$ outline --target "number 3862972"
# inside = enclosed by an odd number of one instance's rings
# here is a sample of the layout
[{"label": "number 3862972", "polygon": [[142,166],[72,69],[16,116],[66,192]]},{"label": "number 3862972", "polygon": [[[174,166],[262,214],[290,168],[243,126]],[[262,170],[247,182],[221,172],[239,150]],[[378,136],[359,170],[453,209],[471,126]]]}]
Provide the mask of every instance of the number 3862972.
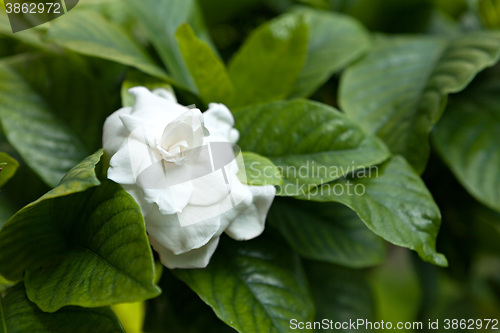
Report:
[{"label": "number 3862972", "polygon": [[24,13],[38,14],[47,13],[52,13],[61,14],[61,3],[33,3],[25,2],[23,3],[5,3],[7,14],[13,13],[17,14]]}]

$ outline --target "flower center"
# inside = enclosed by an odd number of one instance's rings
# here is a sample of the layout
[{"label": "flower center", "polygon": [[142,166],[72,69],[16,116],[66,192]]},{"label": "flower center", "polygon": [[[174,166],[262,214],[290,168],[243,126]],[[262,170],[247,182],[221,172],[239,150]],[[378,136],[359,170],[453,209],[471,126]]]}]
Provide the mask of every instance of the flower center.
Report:
[{"label": "flower center", "polygon": [[186,151],[190,149],[187,141],[183,140],[178,142],[171,146],[165,148],[161,146],[161,145],[157,143],[156,147],[165,161],[177,164],[182,164],[186,158]]}]

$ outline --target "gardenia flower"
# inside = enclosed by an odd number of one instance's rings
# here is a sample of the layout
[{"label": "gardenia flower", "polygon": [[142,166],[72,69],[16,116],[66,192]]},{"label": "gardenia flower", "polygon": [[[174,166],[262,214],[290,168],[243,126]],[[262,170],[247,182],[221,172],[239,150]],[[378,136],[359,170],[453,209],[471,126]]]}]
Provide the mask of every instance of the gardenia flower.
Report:
[{"label": "gardenia flower", "polygon": [[104,125],[103,144],[106,154],[111,157],[108,178],[120,184],[139,203],[146,222],[146,227],[151,244],[158,253],[163,264],[170,268],[201,268],[207,265],[218,244],[220,235],[224,232],[236,240],[249,240],[263,233],[266,216],[275,195],[275,188],[271,186],[249,186],[242,183],[237,176],[242,164],[234,156],[232,147],[239,138],[231,112],[224,105],[212,103],[203,115],[199,110],[179,105],[171,91],[160,89],[151,92],[142,86],[129,90],[135,97],[135,106],[122,108],[108,117]]}]

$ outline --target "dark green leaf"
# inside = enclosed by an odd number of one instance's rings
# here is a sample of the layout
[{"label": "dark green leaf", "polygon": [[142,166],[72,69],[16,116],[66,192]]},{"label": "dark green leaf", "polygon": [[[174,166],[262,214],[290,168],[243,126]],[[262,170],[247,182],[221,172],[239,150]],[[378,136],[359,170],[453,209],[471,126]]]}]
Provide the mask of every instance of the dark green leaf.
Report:
[{"label": "dark green leaf", "polygon": [[486,80],[480,81],[462,94],[453,98],[448,106],[441,120],[436,127],[432,137],[434,145],[443,159],[459,181],[475,199],[491,208],[500,211],[500,148],[498,144],[498,135],[500,131],[500,81],[498,77],[498,72],[493,72]]},{"label": "dark green leaf", "polygon": [[255,332],[290,332],[289,322],[292,317],[300,321],[312,320],[314,310],[305,278],[298,256],[284,246],[280,246],[262,238],[247,242],[239,242],[224,240],[217,250],[208,267],[200,270],[174,270],[175,275],[188,284],[202,299],[206,303],[211,306],[218,317],[226,323],[240,332],[248,333]]},{"label": "dark green leaf", "polygon": [[84,57],[73,53],[66,53],[62,55],[52,55],[31,53],[10,59],[9,64],[46,103],[52,114],[56,115],[60,121],[65,123],[86,147],[86,152],[82,158],[86,156],[88,152],[92,152],[102,147],[102,127],[107,116],[120,107],[119,97],[116,92],[123,79],[124,69],[122,65],[100,59]]},{"label": "dark green leaf", "polygon": [[287,14],[271,21],[261,26],[254,31],[229,63],[229,74],[234,84],[236,91],[236,98],[233,105],[242,106],[282,99],[290,95],[304,65],[307,56],[308,30],[302,15]]},{"label": "dark green leaf", "polygon": [[429,155],[428,136],[433,126],[439,119],[448,94],[461,91],[479,71],[496,63],[500,55],[500,32],[472,32],[454,40],[424,37],[411,37],[379,38],[374,49],[368,56],[345,72],[341,82],[340,101],[344,111],[368,131],[377,135],[387,143],[392,152],[406,157],[420,174],[424,169]]},{"label": "dark green leaf", "polygon": [[361,219],[373,232],[392,243],[415,250],[423,260],[442,266],[447,266],[447,261],[444,255],[437,253],[435,249],[436,239],[441,221],[440,211],[422,180],[405,159],[399,156],[395,156],[389,161],[380,166],[362,170],[349,177],[340,179],[312,190],[300,198],[323,202],[339,202],[353,209]]},{"label": "dark green leaf", "polygon": [[138,1],[132,0],[125,1],[132,13],[137,19],[146,32],[173,78],[194,93],[198,92],[195,84],[183,59],[179,46],[175,37],[175,33],[180,25],[187,22],[193,29],[200,39],[210,43],[210,38],[204,26],[197,0],[171,0],[167,1],[147,0]]},{"label": "dark green leaf", "polygon": [[138,204],[119,186],[107,180],[102,186],[95,187],[99,182],[95,174],[94,167],[103,152],[98,152],[87,159],[68,173],[59,186],[35,202],[25,207],[9,220],[0,233],[0,273],[12,280],[21,278],[24,271],[28,296],[44,311],[53,312],[67,305],[77,305],[93,307],[125,302],[140,301],[158,295],[159,291],[153,284],[154,270],[151,250],[147,238],[143,219]]},{"label": "dark green leaf", "polygon": [[[146,316],[143,328],[144,332],[165,333],[236,333],[234,329],[228,326],[217,317],[210,307],[206,304],[184,283],[174,276],[171,270],[165,270],[158,285],[163,289],[162,295],[146,302]],[[196,320],[192,320],[194,312],[196,315]]]},{"label": "dark green leaf", "polygon": [[[98,186],[100,182],[95,174],[94,168],[101,158],[102,150],[87,158],[70,171],[63,179],[59,185],[34,202],[25,207],[12,218],[7,223],[0,231],[0,249],[0,273],[11,280],[18,280],[22,278],[25,269],[37,265],[44,260],[46,256],[56,255],[59,252],[64,251],[66,245],[62,235],[58,233],[55,223],[62,221],[56,221],[46,224],[41,220],[34,220],[32,223],[39,225],[39,229],[33,228],[28,229],[30,221],[25,222],[28,226],[23,232],[19,233],[17,223],[11,221],[27,213],[28,217],[31,211],[45,210],[44,215],[51,214],[51,200],[60,197],[65,196],[84,191],[91,187]],[[32,256],[12,248],[8,247],[9,243],[18,246],[18,242],[26,242],[35,248]],[[45,242],[51,246],[43,250],[37,249],[37,244],[44,244]],[[12,250],[15,255],[12,258],[8,252]],[[35,239],[35,242],[29,242],[28,239]]]},{"label": "dark green leaf", "polygon": [[185,62],[202,98],[206,103],[215,102],[231,103],[234,96],[234,88],[224,64],[213,51],[211,47],[206,43],[198,39],[189,25],[183,24],[178,29],[175,36],[177,40]]},{"label": "dark green leaf", "polygon": [[240,109],[233,112],[236,120],[236,127],[240,130],[241,138],[238,143],[244,151],[251,151],[269,158],[280,170],[284,179],[284,184],[278,192],[280,196],[294,196],[304,194],[309,187],[331,181],[355,170],[380,163],[389,158],[389,152],[382,142],[376,137],[366,134],[359,126],[337,110],[324,104],[303,100],[277,102]]},{"label": "dark green leaf", "polygon": [[146,73],[168,81],[171,80],[166,74],[132,38],[119,26],[107,20],[98,13],[90,10],[71,11],[67,19],[56,20],[51,26],[48,32],[50,39],[54,42],[70,50],[87,55],[114,61],[125,65],[132,66]]},{"label": "dark green leaf", "polygon": [[369,50],[370,40],[367,32],[358,22],[347,16],[330,12],[303,8],[295,12],[299,15],[304,15],[309,28],[309,41],[306,62],[296,83],[293,91],[291,95],[295,97],[302,97],[311,95],[316,89],[328,80],[331,75],[338,71]]},{"label": "dark green leaf", "polygon": [[70,332],[75,333],[89,333],[93,332],[106,333],[125,333],[114,313],[108,308],[103,308],[89,309],[77,307],[67,307],[55,313],[44,313],[33,303],[26,296],[24,285],[20,283],[15,286],[8,289],[2,299],[0,299],[0,332],[5,333],[66,333]]},{"label": "dark green leaf", "polygon": [[276,199],[267,218],[270,224],[278,228],[293,249],[306,258],[324,261],[339,264],[350,267],[364,267],[371,266],[381,263],[385,257],[385,246],[382,240],[371,232],[361,221],[357,215],[347,207],[334,203],[322,203],[302,202],[295,200],[282,201]]},{"label": "dark green leaf", "polygon": [[55,186],[69,169],[74,166],[85,157],[86,151],[79,139],[52,113],[46,101],[30,87],[22,77],[5,64],[0,64],[0,120],[8,140],[16,149],[30,167],[50,186]]},{"label": "dark green leaf", "polygon": [[[334,323],[343,323],[363,319],[372,322],[376,320],[376,306],[372,290],[365,275],[366,271],[353,270],[326,264],[312,262],[308,262],[305,266],[314,300],[317,310],[316,317],[316,321],[321,321],[326,318]],[[347,328],[335,329],[333,331],[340,332],[358,332],[363,330],[350,329],[353,327],[347,326]],[[332,332],[333,329],[320,329],[315,332]]]}]

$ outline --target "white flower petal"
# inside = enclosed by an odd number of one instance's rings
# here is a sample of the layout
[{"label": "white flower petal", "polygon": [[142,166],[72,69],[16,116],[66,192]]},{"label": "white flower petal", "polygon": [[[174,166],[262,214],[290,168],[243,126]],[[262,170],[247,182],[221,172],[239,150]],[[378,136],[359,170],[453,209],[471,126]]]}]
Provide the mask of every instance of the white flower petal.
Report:
[{"label": "white flower petal", "polygon": [[189,201],[193,191],[193,186],[189,183],[185,183],[174,186],[176,187],[165,186],[164,188],[155,189],[153,188],[143,188],[144,201],[157,204],[159,212],[164,215],[180,213],[184,210]]},{"label": "white flower petal", "polygon": [[175,254],[180,254],[203,246],[209,242],[211,238],[219,232],[219,234],[224,230],[219,231],[220,227],[220,217],[215,217],[193,225],[181,227],[177,214],[163,215],[157,210],[153,210],[146,219],[146,223],[147,229],[150,239],[154,239],[156,243],[161,244],[164,248],[168,249]]},{"label": "white flower petal", "polygon": [[208,264],[217,247],[219,241],[219,237],[215,237],[202,247],[182,254],[176,255],[171,251],[155,241],[156,240],[151,239],[151,243],[154,249],[159,253],[160,259],[163,265],[170,269],[179,268],[189,269],[198,268],[205,268]]},{"label": "white flower petal", "polygon": [[[162,134],[161,142],[161,148],[168,152],[173,147],[183,147],[184,154],[203,145],[204,135],[202,125],[202,113],[197,109],[193,109],[188,111],[187,111],[177,118],[171,123],[166,126]],[[184,155],[179,152],[179,156]]]},{"label": "white flower petal", "polygon": [[142,119],[153,124],[158,124],[163,126],[163,128],[171,122],[189,109],[173,101],[169,98],[164,98],[162,97],[168,93],[163,92],[160,96],[152,93],[147,89],[143,87],[134,87],[128,91],[135,96],[135,103],[131,114],[134,116]]},{"label": "white flower petal", "polygon": [[206,267],[216,247],[219,237],[224,231],[233,238],[243,240],[254,238],[263,232],[266,216],[275,194],[275,188],[271,186],[256,187],[243,185],[237,177],[238,167],[233,150],[240,133],[233,128],[234,120],[230,111],[223,104],[210,104],[209,110],[202,115],[199,110],[187,108],[178,104],[172,92],[162,89],[151,92],[142,86],[129,90],[135,97],[135,106],[117,111],[106,120],[103,137],[103,145],[107,154],[111,155],[108,177],[120,184],[139,204],[143,213],[151,243],[160,256],[163,264],[170,268],[191,268]]},{"label": "white flower petal", "polygon": [[124,142],[122,146],[118,150],[111,158],[110,162],[110,166],[107,173],[108,178],[119,184],[125,185],[136,184],[136,178],[134,175],[134,171],[131,163],[128,142]]},{"label": "white flower petal", "polygon": [[177,99],[173,92],[167,89],[161,88],[157,88],[152,91],[153,94],[167,100],[177,104]]},{"label": "white flower petal", "polygon": [[230,190],[221,170],[219,170],[208,174],[202,177],[197,178],[191,181],[193,185],[193,194],[190,200],[190,205],[197,206],[210,206],[216,204],[221,201],[225,198],[229,196]]},{"label": "white flower petal", "polygon": [[142,214],[145,218],[147,217],[154,206],[154,204],[152,203],[147,202],[144,198],[143,190],[137,186],[135,185],[122,185],[123,189],[134,198],[134,199],[139,205],[141,209]]},{"label": "white flower petal", "polygon": [[248,240],[258,236],[263,232],[267,214],[275,196],[276,191],[275,186],[267,185],[265,186],[247,186],[253,196],[252,204],[247,207],[229,226],[226,230],[226,233],[232,238],[238,240]]},{"label": "white flower petal", "polygon": [[214,142],[220,141],[225,142],[236,143],[239,137],[239,132],[233,128],[234,124],[234,119],[231,112],[229,110],[225,105],[216,103],[209,103],[209,109],[203,113],[205,126],[208,130],[210,132],[209,141]]},{"label": "white flower petal", "polygon": [[108,156],[114,155],[118,150],[121,145],[126,141],[127,137],[130,133],[127,129],[123,127],[122,123],[119,117],[125,114],[130,114],[132,110],[129,106],[118,110],[109,116],[105,121],[103,131],[103,146],[104,150]]}]

